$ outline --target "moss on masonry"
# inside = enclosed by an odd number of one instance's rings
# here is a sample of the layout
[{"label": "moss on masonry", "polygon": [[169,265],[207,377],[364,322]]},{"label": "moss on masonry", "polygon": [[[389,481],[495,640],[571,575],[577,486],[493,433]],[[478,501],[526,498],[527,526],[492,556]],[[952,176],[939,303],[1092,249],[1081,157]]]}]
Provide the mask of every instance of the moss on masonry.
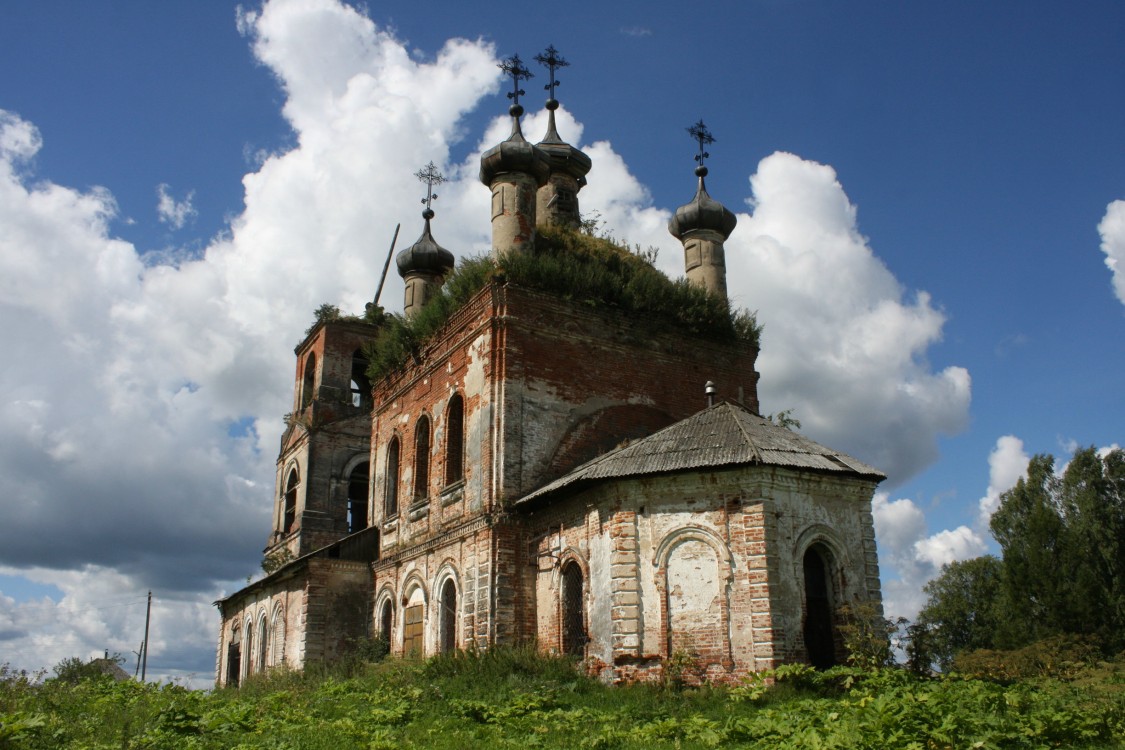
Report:
[{"label": "moss on masonry", "polygon": [[743,310],[732,310],[728,302],[682,279],[673,281],[653,266],[654,252],[635,252],[612,240],[567,228],[545,227],[539,230],[534,253],[513,255],[496,262],[486,256],[463,258],[440,292],[411,320],[394,313],[369,322],[381,324],[380,334],[365,350],[370,364],[366,375],[375,382],[417,356],[424,342],[440,329],[453,313],[489,282],[508,283],[552,294],[597,308],[608,307],[635,314],[638,320],[657,330],[674,328],[706,340],[744,343],[757,348],[761,330],[754,313]]}]

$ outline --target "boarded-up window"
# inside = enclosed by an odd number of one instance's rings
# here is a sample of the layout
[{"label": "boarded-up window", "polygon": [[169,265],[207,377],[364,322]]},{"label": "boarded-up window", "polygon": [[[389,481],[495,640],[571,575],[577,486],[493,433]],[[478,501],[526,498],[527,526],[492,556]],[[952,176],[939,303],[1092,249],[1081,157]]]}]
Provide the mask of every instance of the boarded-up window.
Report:
[{"label": "boarded-up window", "polygon": [[369,477],[369,462],[363,462],[353,469],[349,478],[347,506],[347,518],[348,532],[353,533],[367,528],[367,505]]},{"label": "boarded-up window", "polygon": [[388,448],[386,466],[385,511],[385,516],[389,518],[398,515],[398,487],[400,468],[400,444],[397,436],[391,438]]},{"label": "boarded-up window", "polygon": [[285,624],[284,612],[280,607],[274,611],[272,626],[270,663],[274,665],[282,664],[284,660]]},{"label": "boarded-up window", "polygon": [[417,604],[405,608],[404,613],[403,642],[403,655],[423,654],[423,604]]},{"label": "boarded-up window", "polygon": [[452,397],[448,406],[446,432],[447,437],[445,475],[445,481],[447,485],[460,481],[463,477],[464,419],[464,401],[459,393]]},{"label": "boarded-up window", "polygon": [[803,560],[806,608],[804,630],[804,640],[810,663],[818,669],[826,669],[836,665],[836,657],[832,617],[833,607],[831,585],[831,557],[823,547],[813,546],[806,551]]},{"label": "boarded-up window", "polygon": [[442,588],[440,600],[439,641],[439,649],[441,653],[447,653],[456,649],[457,609],[457,594],[456,587],[452,579],[447,579]]},{"label": "boarded-up window", "polygon": [[689,539],[675,546],[668,558],[666,576],[669,623],[669,653],[682,652],[690,654],[703,663],[713,663],[722,660],[723,638],[721,624],[722,609],[721,596],[722,588],[718,557],[713,547],[698,539]]},{"label": "boarded-up window", "polygon": [[416,428],[415,447],[414,498],[426,498],[429,493],[430,426],[430,422],[428,417],[424,415],[419,418]]},{"label": "boarded-up window", "polygon": [[563,568],[561,579],[562,650],[566,655],[583,656],[587,637],[585,626],[585,614],[582,571],[578,564],[571,562]]}]

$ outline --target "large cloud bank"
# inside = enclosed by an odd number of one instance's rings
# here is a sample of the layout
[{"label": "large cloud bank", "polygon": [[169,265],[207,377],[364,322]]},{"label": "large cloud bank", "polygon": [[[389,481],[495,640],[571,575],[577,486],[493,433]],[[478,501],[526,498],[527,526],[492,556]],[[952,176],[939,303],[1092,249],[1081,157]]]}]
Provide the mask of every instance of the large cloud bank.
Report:
[{"label": "large cloud bank", "polygon": [[[505,118],[497,118],[465,157],[450,156],[465,137],[464,117],[500,85],[494,49],[480,41],[451,40],[428,62],[359,13],[332,0],[277,0],[238,19],[259,60],[273,71],[285,94],[284,113],[296,134],[293,148],[267,156],[244,180],[245,206],[226,232],[197,253],[149,253],[111,235],[116,208],[109,189],[72,189],[35,174],[34,157],[45,145],[33,123],[0,109],[0,317],[8,342],[0,415],[0,496],[5,497],[5,521],[0,527],[0,573],[18,573],[63,591],[59,601],[2,602],[0,651],[17,666],[39,667],[69,656],[135,649],[140,632],[135,607],[149,587],[158,593],[150,664],[163,664],[157,674],[196,672],[208,680],[216,620],[208,604],[253,571],[268,529],[280,418],[291,406],[292,348],[322,301],[359,312],[374,292],[392,225],[401,221],[407,242],[421,229],[415,171],[431,159],[452,179],[443,189],[433,230],[443,245],[462,255],[481,251],[488,242],[488,193],[476,181],[479,152],[506,133]],[[728,245],[731,293],[740,304],[758,310],[766,329],[760,365],[765,410],[794,409],[809,435],[872,462],[900,482],[936,458],[936,436],[959,429],[966,420],[971,384],[963,368],[930,369],[924,353],[940,336],[944,317],[924,293],[904,290],[857,230],[856,212],[831,168],[782,153],[765,158],[750,180],[753,215],[744,214]],[[584,144],[595,165],[582,199],[584,210],[600,212],[607,231],[636,243],[662,247],[661,265],[678,275],[683,252],[664,229],[672,207],[657,207],[609,142]],[[191,221],[191,185],[178,202],[166,186],[157,185],[159,215],[171,223]],[[581,144],[582,124],[561,110],[560,132]],[[392,273],[383,300],[391,308],[400,306],[402,284]],[[540,134],[546,124],[540,112],[525,121],[525,133]],[[883,535],[905,533],[883,525]]]}]

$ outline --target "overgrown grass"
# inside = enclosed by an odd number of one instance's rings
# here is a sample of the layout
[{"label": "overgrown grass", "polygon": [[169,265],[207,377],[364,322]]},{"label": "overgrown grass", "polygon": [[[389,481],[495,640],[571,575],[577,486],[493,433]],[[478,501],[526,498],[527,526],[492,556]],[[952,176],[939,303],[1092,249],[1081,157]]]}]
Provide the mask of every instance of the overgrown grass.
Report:
[{"label": "overgrown grass", "polygon": [[718,341],[740,341],[758,347],[761,330],[753,313],[731,309],[728,302],[682,280],[672,281],[652,265],[650,254],[635,252],[610,240],[559,226],[539,230],[534,253],[513,255],[496,264],[488,256],[463,259],[440,291],[419,313],[409,320],[397,314],[384,317],[380,334],[366,351],[370,364],[367,375],[374,382],[418,356],[424,343],[471,297],[491,281],[505,282],[553,294],[596,308],[612,308],[636,314],[636,319],[655,330],[673,328],[703,339]]},{"label": "overgrown grass", "polygon": [[251,679],[241,688],[209,692],[89,677],[73,685],[59,680],[43,682],[0,670],[0,748],[213,748],[323,750],[511,748],[643,749],[736,747],[741,748],[1125,748],[1125,696],[1121,691],[1122,663],[1105,665],[1068,681],[1045,678],[1007,683],[956,676],[923,680],[901,669],[843,667],[819,673],[805,667],[787,667],[736,688],[709,687],[675,690],[650,684],[608,688],[579,674],[570,660],[538,655],[529,648],[447,655],[426,661],[389,659],[346,673],[324,668],[304,672],[276,671]]}]

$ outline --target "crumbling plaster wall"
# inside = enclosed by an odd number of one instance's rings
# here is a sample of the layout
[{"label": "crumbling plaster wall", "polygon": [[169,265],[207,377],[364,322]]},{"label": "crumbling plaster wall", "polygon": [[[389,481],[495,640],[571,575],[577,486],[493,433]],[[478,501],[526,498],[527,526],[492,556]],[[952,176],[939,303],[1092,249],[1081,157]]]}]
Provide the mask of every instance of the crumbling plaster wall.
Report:
[{"label": "crumbling plaster wall", "polygon": [[580,561],[586,576],[587,659],[608,680],[638,679],[658,675],[663,661],[677,651],[693,655],[695,677],[723,680],[805,658],[802,634],[803,574],[800,557],[809,543],[826,540],[841,552],[837,561],[842,600],[880,599],[870,512],[871,482],[777,469],[749,467],[618,481],[583,492],[533,512],[528,521],[533,554],[535,620],[540,646],[557,652],[561,647],[560,571],[570,558]]}]

